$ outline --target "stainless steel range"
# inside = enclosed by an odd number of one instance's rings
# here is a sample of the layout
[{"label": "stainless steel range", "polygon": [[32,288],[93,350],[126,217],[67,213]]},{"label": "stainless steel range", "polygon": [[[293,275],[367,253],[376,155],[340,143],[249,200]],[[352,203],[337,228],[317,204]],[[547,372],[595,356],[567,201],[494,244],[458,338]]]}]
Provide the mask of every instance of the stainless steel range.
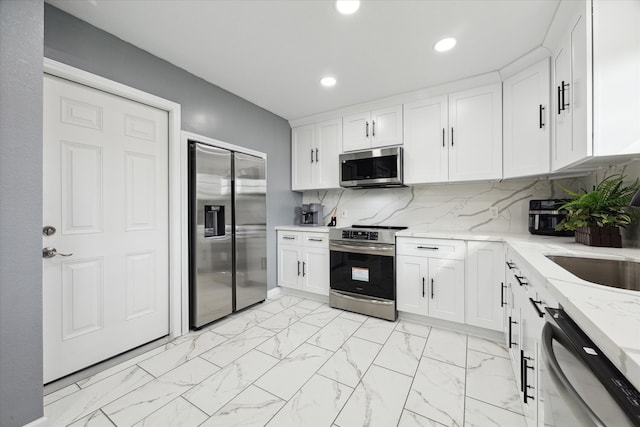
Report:
[{"label": "stainless steel range", "polygon": [[350,311],[394,321],[397,317],[396,305],[395,260],[395,233],[408,227],[354,225],[348,228],[334,229],[329,231],[330,267],[330,306]]}]

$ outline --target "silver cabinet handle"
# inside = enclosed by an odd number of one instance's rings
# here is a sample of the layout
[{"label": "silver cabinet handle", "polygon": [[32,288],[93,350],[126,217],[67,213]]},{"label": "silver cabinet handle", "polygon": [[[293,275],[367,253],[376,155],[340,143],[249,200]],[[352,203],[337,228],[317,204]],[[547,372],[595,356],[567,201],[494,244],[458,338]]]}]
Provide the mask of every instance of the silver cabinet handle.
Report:
[{"label": "silver cabinet handle", "polygon": [[439,250],[439,247],[425,246],[417,246],[417,249],[435,250]]},{"label": "silver cabinet handle", "polygon": [[308,241],[321,242],[323,241],[323,239],[313,238],[308,238]]},{"label": "silver cabinet handle", "polygon": [[46,247],[42,249],[42,257],[45,258],[52,258],[58,255],[65,257],[72,256],[73,254],[74,253],[65,254],[57,252],[56,248],[50,247]]},{"label": "silver cabinet handle", "polygon": [[282,239],[291,240],[295,240],[295,237],[289,236],[283,236]]}]

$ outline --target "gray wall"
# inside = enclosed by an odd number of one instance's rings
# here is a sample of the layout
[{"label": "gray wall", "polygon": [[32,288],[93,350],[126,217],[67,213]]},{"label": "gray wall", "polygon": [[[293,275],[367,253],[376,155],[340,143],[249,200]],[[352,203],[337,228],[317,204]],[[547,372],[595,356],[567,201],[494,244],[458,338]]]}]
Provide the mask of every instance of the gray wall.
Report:
[{"label": "gray wall", "polygon": [[287,121],[241,98],[205,81],[114,36],[88,24],[46,3],[45,8],[45,28],[44,53],[46,57],[59,61],[181,104],[182,108],[182,129],[237,145],[267,153],[267,183],[268,275],[269,288],[276,287],[276,239],[273,226],[293,223],[294,206],[301,203],[301,194],[290,192],[290,128]]},{"label": "gray wall", "polygon": [[42,292],[41,253],[42,201],[42,88],[43,0],[0,0],[0,427],[20,426],[42,417]]}]

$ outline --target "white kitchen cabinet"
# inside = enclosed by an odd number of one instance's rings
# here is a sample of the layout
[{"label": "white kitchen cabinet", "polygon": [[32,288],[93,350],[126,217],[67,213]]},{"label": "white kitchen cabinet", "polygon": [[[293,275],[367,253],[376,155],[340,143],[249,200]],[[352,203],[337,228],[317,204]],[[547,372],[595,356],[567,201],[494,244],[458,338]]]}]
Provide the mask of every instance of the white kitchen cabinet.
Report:
[{"label": "white kitchen cabinet", "polygon": [[500,83],[449,94],[449,181],[489,180],[502,178],[502,97],[501,84]]},{"label": "white kitchen cabinet", "polygon": [[402,105],[396,105],[390,107],[369,112],[355,114],[343,117],[343,139],[342,148],[344,152],[368,149],[396,145],[401,145],[403,141],[402,128]]},{"label": "white kitchen cabinet", "polygon": [[551,166],[553,171],[564,170],[587,170],[599,165],[607,165],[636,157],[640,150],[640,123],[637,119],[640,115],[640,41],[640,7],[637,1],[612,0],[562,1],[549,32],[552,36],[544,43],[552,52],[552,121],[553,125]]},{"label": "white kitchen cabinet", "polygon": [[452,240],[430,239],[398,238],[396,247],[397,255],[396,259],[397,273],[396,279],[397,285],[397,310],[460,323],[464,322],[464,246],[464,242]]},{"label": "white kitchen cabinet", "polygon": [[288,231],[279,230],[277,233],[278,237],[278,285],[284,287],[291,288],[328,296],[329,292],[329,262],[328,233]]},{"label": "white kitchen cabinet", "polygon": [[404,184],[413,184],[437,182],[444,182],[448,181],[449,148],[448,143],[448,105],[447,96],[439,96],[403,105],[404,121]]},{"label": "white kitchen cabinet", "polygon": [[467,278],[465,291],[466,301],[466,312],[465,319],[467,324],[498,331],[503,331],[503,308],[505,300],[504,289],[505,276],[504,257],[504,244],[495,242],[482,242],[468,241],[467,246],[466,273]]},{"label": "white kitchen cabinet", "polygon": [[550,112],[550,73],[549,58],[544,60],[513,76],[503,82],[504,99],[503,108],[503,172],[504,178],[510,178],[550,173],[550,155],[551,135],[549,122]]},{"label": "white kitchen cabinet", "polygon": [[339,188],[339,156],[341,148],[342,132],[342,122],[339,118],[318,123],[292,128],[292,190],[297,191],[303,190]]}]

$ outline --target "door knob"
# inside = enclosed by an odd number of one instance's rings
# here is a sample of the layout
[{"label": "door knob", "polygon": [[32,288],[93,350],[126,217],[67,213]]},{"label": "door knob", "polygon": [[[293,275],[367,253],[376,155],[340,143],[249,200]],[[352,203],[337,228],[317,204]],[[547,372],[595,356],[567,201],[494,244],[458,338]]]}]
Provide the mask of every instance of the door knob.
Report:
[{"label": "door knob", "polygon": [[56,249],[57,248],[50,247],[46,247],[42,249],[42,254],[43,258],[52,258],[58,255],[66,257],[73,255],[72,253],[68,254],[58,253]]}]

